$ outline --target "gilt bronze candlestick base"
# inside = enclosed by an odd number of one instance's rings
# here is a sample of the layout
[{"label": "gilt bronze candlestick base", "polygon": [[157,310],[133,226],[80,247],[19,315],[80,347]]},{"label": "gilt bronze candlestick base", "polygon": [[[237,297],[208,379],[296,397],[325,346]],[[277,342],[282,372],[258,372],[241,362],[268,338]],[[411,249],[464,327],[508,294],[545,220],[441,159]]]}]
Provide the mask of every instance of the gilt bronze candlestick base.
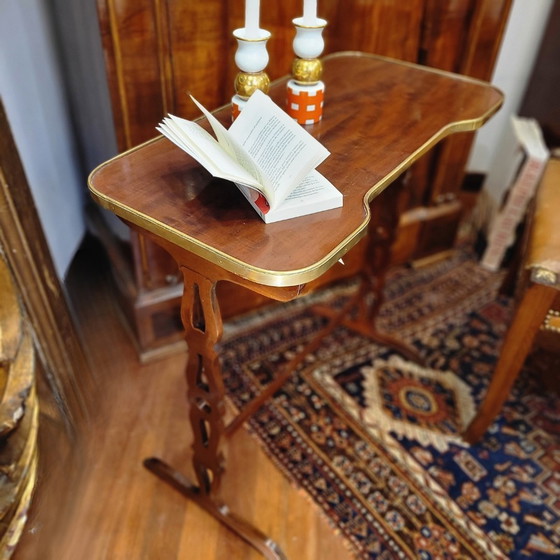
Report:
[{"label": "gilt bronze candlestick base", "polygon": [[247,100],[257,88],[268,94],[270,80],[265,70],[269,60],[266,44],[271,35],[268,31],[258,28],[256,37],[248,37],[245,28],[241,28],[234,31],[233,34],[237,41],[238,45],[235,57],[235,62],[240,71],[236,76],[234,86],[235,90],[235,94],[232,98],[232,119],[234,120],[239,114]]}]

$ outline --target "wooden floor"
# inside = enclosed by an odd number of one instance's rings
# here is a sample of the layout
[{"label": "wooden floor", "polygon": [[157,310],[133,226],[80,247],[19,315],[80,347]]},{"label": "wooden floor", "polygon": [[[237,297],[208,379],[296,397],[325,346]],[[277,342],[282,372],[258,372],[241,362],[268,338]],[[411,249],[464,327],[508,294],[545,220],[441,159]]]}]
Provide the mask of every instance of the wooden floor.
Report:
[{"label": "wooden floor", "polygon": [[[123,325],[116,308],[105,262],[91,243],[77,257],[68,278],[68,289],[98,384],[97,393],[88,397],[94,411],[91,421],[73,441],[68,435],[47,390],[42,386],[41,441],[41,474],[30,517],[13,559],[18,560],[135,560],[139,559],[248,560],[261,558],[260,554],[204,512],[143,468],[142,459],[152,455],[159,456],[190,475],[190,444],[183,372],[186,356],[178,355],[145,365],[139,363],[130,337]],[[228,468],[222,487],[222,497],[232,510],[243,516],[279,543],[290,560],[348,560],[352,558],[342,538],[336,535],[316,506],[299,490],[295,489],[260,449],[256,440],[242,428],[225,446]]]}]

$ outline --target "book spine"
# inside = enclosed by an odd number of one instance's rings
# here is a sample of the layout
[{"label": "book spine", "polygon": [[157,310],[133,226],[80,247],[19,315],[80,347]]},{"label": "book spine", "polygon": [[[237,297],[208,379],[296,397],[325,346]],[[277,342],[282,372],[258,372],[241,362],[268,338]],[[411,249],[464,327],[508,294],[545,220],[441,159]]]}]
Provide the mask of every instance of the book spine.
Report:
[{"label": "book spine", "polygon": [[522,221],[528,205],[536,190],[541,176],[546,165],[547,159],[529,157],[524,164],[511,188],[505,204],[497,216],[488,238],[488,244],[480,264],[488,270],[495,271],[499,269],[508,248],[515,241],[515,231],[518,225]]}]

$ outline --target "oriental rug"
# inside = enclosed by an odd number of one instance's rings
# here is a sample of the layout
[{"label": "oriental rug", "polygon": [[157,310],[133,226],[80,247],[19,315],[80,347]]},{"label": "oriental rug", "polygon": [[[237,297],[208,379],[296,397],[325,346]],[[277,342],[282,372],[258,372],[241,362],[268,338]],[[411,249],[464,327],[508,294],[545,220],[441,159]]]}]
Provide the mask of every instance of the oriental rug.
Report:
[{"label": "oriental rug", "polygon": [[[469,446],[460,436],[485,392],[511,313],[511,301],[497,294],[502,276],[482,269],[468,252],[457,251],[450,259],[419,269],[401,268],[389,274],[378,327],[407,341],[425,358],[426,364],[421,367],[341,326],[297,370],[291,379],[250,419],[249,426],[266,451],[293,483],[304,489],[346,539],[358,559],[437,559],[560,558],[560,398],[540,387],[529,360],[501,414],[478,444]],[[349,282],[286,305],[275,305],[227,325],[223,348],[225,379],[230,402],[239,410],[322,328],[326,320],[312,310],[317,301],[338,308],[356,290],[356,283]]]}]

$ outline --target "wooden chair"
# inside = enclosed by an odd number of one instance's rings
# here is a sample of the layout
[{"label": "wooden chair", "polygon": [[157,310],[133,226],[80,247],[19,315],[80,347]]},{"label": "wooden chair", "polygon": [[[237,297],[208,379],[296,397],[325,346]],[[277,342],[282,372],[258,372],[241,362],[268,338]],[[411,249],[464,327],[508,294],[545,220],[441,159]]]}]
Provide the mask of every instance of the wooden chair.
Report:
[{"label": "wooden chair", "polygon": [[559,225],[560,199],[560,159],[551,159],[547,166],[536,196],[534,211],[530,221],[528,242],[524,256],[522,287],[513,318],[503,343],[499,359],[497,364],[485,398],[475,417],[468,427],[464,435],[467,442],[474,443],[480,439],[505,402],[527,356],[533,347],[541,329],[560,333],[560,264],[560,229]]}]

